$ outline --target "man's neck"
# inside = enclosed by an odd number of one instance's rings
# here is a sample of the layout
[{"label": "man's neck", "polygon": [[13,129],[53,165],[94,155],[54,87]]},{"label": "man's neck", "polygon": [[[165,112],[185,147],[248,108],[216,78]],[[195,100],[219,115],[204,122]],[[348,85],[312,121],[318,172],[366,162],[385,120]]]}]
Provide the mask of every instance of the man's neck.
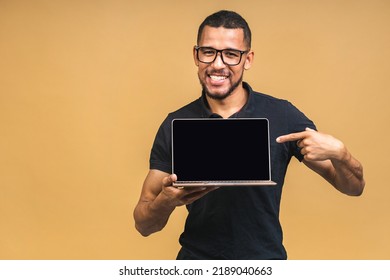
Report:
[{"label": "man's neck", "polygon": [[248,97],[248,93],[242,86],[238,88],[233,92],[233,93],[224,99],[222,100],[213,99],[207,96],[206,96],[211,112],[219,115],[223,117],[224,118],[228,118],[237,112],[240,111],[243,106],[247,103]]}]

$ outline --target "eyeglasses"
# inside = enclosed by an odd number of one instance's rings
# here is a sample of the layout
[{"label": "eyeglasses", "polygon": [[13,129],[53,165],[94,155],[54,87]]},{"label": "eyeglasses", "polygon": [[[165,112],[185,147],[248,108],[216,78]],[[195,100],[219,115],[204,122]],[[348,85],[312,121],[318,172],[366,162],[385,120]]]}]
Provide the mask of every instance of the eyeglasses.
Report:
[{"label": "eyeglasses", "polygon": [[221,52],[221,58],[223,63],[227,65],[232,66],[238,65],[241,61],[242,57],[243,54],[249,52],[249,50],[245,51],[238,50],[234,49],[226,49],[218,50],[211,47],[203,47],[195,46],[195,50],[197,51],[197,58],[200,62],[208,64],[210,64],[214,62],[219,52],[220,54]]}]

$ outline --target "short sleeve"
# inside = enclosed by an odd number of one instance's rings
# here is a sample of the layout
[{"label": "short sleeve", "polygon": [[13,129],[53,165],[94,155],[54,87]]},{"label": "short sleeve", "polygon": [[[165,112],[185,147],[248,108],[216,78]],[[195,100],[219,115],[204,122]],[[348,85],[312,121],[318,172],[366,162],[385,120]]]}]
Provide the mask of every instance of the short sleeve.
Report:
[{"label": "short sleeve", "polygon": [[[295,133],[304,131],[306,128],[310,128],[316,130],[317,130],[315,125],[308,117],[295,107],[292,103],[288,102],[288,104],[286,112],[286,118],[288,125],[288,129],[289,133]],[[289,142],[289,149],[293,156],[297,158],[300,161],[304,160],[303,159],[303,155],[300,153],[300,149],[297,145],[296,141],[293,141]]]},{"label": "short sleeve", "polygon": [[164,172],[171,173],[172,171],[171,145],[171,121],[169,115],[160,126],[155,138],[152,148],[150,156],[150,169],[157,169]]}]

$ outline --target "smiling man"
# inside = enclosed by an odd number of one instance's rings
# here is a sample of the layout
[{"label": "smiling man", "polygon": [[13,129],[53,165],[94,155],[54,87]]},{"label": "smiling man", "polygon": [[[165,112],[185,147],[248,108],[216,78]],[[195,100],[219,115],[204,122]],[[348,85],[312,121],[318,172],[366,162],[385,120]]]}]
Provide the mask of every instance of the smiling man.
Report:
[{"label": "smiling man", "polygon": [[[279,219],[281,197],[286,171],[291,158],[295,157],[324,178],[339,191],[348,195],[360,195],[365,185],[362,166],[349,152],[343,142],[329,135],[317,132],[314,123],[289,102],[254,91],[243,79],[244,71],[250,69],[254,58],[254,53],[251,49],[251,32],[246,21],[237,13],[229,11],[221,11],[207,17],[199,27],[197,43],[193,50],[194,60],[198,70],[198,75],[202,88],[202,94],[200,98],[174,112],[170,113],[161,125],[154,142],[150,157],[150,169],[143,186],[139,201],[134,211],[135,226],[142,235],[147,236],[164,228],[171,214],[177,207],[186,205],[188,213],[184,231],[180,237],[181,250],[176,258],[180,259],[287,259],[287,254],[283,244],[283,234]],[[272,179],[278,184],[274,187],[244,187],[176,188],[171,185],[178,177],[171,173],[172,167],[171,142],[171,121],[176,118],[217,118],[268,118],[270,125],[271,159]]]}]

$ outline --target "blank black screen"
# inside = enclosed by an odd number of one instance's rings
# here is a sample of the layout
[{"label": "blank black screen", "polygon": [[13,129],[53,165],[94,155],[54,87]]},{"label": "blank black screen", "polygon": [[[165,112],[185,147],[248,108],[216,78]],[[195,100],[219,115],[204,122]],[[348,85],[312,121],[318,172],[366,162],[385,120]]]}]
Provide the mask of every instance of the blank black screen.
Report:
[{"label": "blank black screen", "polygon": [[172,121],[173,172],[178,176],[178,180],[183,181],[244,180],[269,180],[270,178],[268,146],[269,148],[268,123],[268,119],[178,119]]}]

